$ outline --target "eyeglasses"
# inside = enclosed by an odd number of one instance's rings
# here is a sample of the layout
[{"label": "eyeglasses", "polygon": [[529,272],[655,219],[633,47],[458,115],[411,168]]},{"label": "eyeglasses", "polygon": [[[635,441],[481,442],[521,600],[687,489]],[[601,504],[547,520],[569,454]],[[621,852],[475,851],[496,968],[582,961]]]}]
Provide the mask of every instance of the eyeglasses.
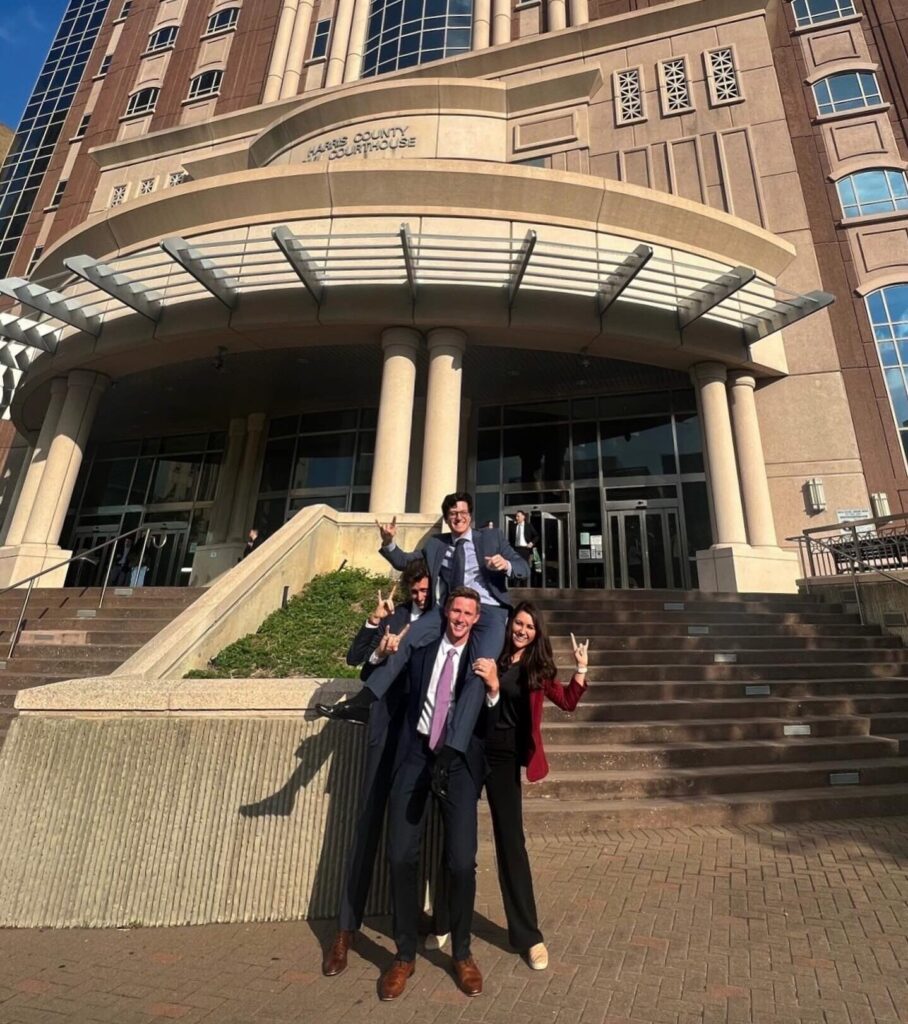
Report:
[{"label": "eyeglasses", "polygon": [[448,514],[448,519],[467,519],[471,518],[471,513],[467,511],[450,511]]}]

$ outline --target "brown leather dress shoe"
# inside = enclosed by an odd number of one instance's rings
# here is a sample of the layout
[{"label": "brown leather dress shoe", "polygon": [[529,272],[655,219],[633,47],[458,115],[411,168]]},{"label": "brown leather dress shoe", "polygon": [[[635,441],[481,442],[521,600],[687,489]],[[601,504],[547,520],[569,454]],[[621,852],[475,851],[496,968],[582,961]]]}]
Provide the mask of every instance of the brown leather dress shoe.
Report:
[{"label": "brown leather dress shoe", "polygon": [[347,968],[347,960],[348,950],[353,946],[355,931],[340,930],[336,935],[333,944],[324,956],[322,967],[323,975],[330,977],[338,975]]},{"label": "brown leather dress shoe", "polygon": [[379,996],[382,1001],[389,1001],[397,998],[404,992],[407,980],[414,974],[415,966],[412,961],[395,960],[390,968],[382,975],[379,985]]},{"label": "brown leather dress shoe", "polygon": [[453,960],[454,971],[460,989],[467,995],[471,997],[481,995],[483,988],[482,976],[478,966],[472,956],[462,960]]}]

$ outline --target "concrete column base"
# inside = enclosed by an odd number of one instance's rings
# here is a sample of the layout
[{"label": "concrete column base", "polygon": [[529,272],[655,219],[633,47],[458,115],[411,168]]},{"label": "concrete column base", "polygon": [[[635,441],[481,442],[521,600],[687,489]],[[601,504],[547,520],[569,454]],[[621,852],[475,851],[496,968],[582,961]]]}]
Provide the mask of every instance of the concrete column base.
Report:
[{"label": "concrete column base", "polygon": [[194,556],[190,578],[190,586],[206,586],[221,574],[234,567],[240,559],[245,546],[245,541],[229,541],[198,546]]},{"label": "concrete column base", "polygon": [[797,593],[797,579],[801,576],[797,553],[774,546],[751,546],[743,544],[718,544],[696,553],[700,590],[706,592],[759,593]]},{"label": "concrete column base", "polygon": [[[17,545],[0,547],[0,589],[10,586],[57,563],[65,561],[72,556],[72,551],[63,549],[58,546],[32,543],[24,543]],[[66,565],[53,572],[48,573],[35,582],[36,587],[50,588],[63,587],[69,567]]]}]

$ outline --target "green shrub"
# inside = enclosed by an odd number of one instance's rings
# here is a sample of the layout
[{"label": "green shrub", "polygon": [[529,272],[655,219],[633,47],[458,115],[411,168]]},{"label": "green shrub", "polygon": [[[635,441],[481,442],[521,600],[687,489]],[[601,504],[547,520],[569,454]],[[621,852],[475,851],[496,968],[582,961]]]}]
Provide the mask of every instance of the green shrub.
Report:
[{"label": "green shrub", "polygon": [[312,676],[317,677],[356,677],[359,670],[346,665],[344,658],[352,638],[376,603],[378,589],[385,591],[391,585],[388,577],[374,575],[359,569],[344,569],[313,578],[289,603],[287,608],[272,613],[262,624],[257,633],[245,636],[222,650],[209,664],[209,668],[188,672],[187,678],[264,677]]}]

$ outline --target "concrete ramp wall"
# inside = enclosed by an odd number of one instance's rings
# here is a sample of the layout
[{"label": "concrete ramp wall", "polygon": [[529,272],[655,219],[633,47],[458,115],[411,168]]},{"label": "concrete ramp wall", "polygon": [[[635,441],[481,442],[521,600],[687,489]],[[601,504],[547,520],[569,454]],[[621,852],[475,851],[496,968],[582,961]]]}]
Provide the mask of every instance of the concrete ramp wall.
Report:
[{"label": "concrete ramp wall", "polygon": [[[317,718],[310,709],[317,700],[334,700],[351,688],[351,681],[285,680],[180,680],[163,682],[131,677],[111,677],[54,684],[20,693],[19,712],[0,755],[0,927],[53,927],[169,925],[332,917],[336,913],[345,859],[355,818],[365,747],[365,729]],[[380,856],[367,913],[388,912],[389,902],[384,856]],[[437,850],[437,825],[432,822],[430,847]]]}]

